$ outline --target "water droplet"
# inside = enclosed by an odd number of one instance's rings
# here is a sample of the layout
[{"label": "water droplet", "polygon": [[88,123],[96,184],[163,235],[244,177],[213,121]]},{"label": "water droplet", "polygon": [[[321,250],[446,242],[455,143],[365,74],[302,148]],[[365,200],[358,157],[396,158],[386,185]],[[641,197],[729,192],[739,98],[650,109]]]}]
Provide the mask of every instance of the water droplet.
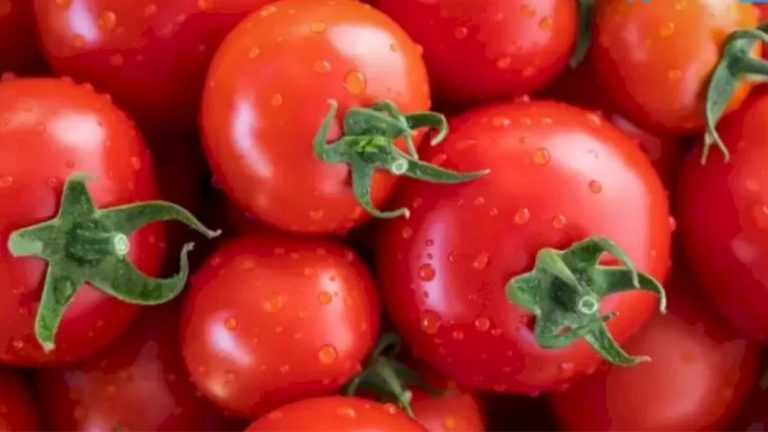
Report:
[{"label": "water droplet", "polygon": [[474,269],[481,270],[485,269],[487,267],[489,260],[489,255],[487,252],[483,252],[477,256],[472,263],[472,266]]},{"label": "water droplet", "polygon": [[491,330],[491,332],[492,336],[497,337],[501,335],[502,333],[503,332],[501,328],[495,328]]},{"label": "water droplet", "polygon": [[598,181],[593,179],[589,181],[588,185],[589,189],[592,193],[598,194],[602,192],[602,184]]},{"label": "water droplet", "polygon": [[406,240],[411,238],[413,234],[413,229],[410,227],[404,227],[401,231],[401,237]]},{"label": "water droplet", "polygon": [[399,51],[398,50],[398,47],[396,43],[392,42],[389,46],[390,51],[395,52]]},{"label": "water droplet", "polygon": [[504,56],[497,59],[496,64],[497,68],[504,70],[509,69],[511,65],[512,61],[511,57],[509,56]]},{"label": "water droplet", "polygon": [[[399,410],[395,404],[391,403],[385,403],[383,407],[387,413],[392,415],[396,414],[400,411]],[[369,409],[370,409],[370,406],[365,407]]]},{"label": "water droplet", "polygon": [[448,414],[443,421],[443,426],[446,431],[452,431],[456,430],[457,425],[457,421],[456,420],[453,416],[449,415]]},{"label": "water droplet", "polygon": [[250,59],[254,59],[258,57],[260,55],[261,51],[259,47],[251,47],[248,53],[248,58]]},{"label": "water droplet", "polygon": [[263,304],[263,307],[265,311],[274,313],[278,312],[283,309],[284,305],[284,301],[283,297],[276,293],[271,293],[273,294],[268,295],[266,299]]},{"label": "water droplet", "polygon": [[668,37],[670,36],[674,33],[675,29],[675,23],[673,22],[668,22],[664,24],[659,28],[659,32],[660,36],[664,37]]},{"label": "water droplet", "polygon": [[677,10],[681,10],[687,7],[687,1],[685,0],[679,0],[675,2],[675,9]]},{"label": "water droplet", "polygon": [[564,378],[568,378],[572,376],[574,372],[574,363],[568,362],[564,362],[559,365],[558,368],[560,372],[560,375]]},{"label": "water droplet", "polygon": [[551,31],[553,27],[553,19],[550,17],[542,17],[539,22],[539,26],[541,30],[547,31]]},{"label": "water droplet", "polygon": [[228,317],[224,322],[224,326],[227,330],[234,331],[237,327],[237,320],[233,317]]},{"label": "water droplet", "polygon": [[434,246],[434,240],[432,239],[428,239],[425,241],[425,245],[428,247],[430,247]]},{"label": "water droplet", "polygon": [[322,60],[316,60],[313,64],[313,70],[318,73],[325,74],[330,72],[332,68],[330,63],[328,61]]},{"label": "water droplet", "polygon": [[56,5],[66,9],[67,7],[68,9],[71,4],[72,0],[55,0],[55,3]]},{"label": "water droplet", "polygon": [[521,225],[527,224],[530,219],[530,212],[528,208],[524,207],[519,209],[518,209],[514,216],[514,220],[516,224]]},{"label": "water droplet", "polygon": [[441,325],[441,318],[437,312],[426,310],[421,320],[421,328],[424,332],[428,334],[433,335],[437,333]]},{"label": "water droplet", "polygon": [[197,5],[200,10],[205,11],[211,9],[213,5],[212,4],[212,0],[197,0]]},{"label": "water droplet", "polygon": [[310,219],[317,221],[322,219],[324,216],[324,210],[322,209],[316,209],[314,210],[310,210],[309,215]]},{"label": "water droplet", "polygon": [[356,95],[360,94],[364,92],[367,86],[366,78],[364,74],[358,71],[350,71],[346,76],[344,84],[345,88],[351,93]]},{"label": "water droplet", "polygon": [[535,16],[536,12],[535,8],[532,6],[528,4],[523,4],[521,7],[521,12],[525,18],[531,18]]},{"label": "water droplet", "polygon": [[266,17],[276,12],[277,8],[275,6],[271,5],[267,5],[262,8],[259,13],[260,17]]},{"label": "water droplet", "polygon": [[498,12],[500,13],[495,14],[493,18],[494,21],[496,22],[500,22],[504,19],[504,15],[502,12]]},{"label": "water droplet", "polygon": [[246,259],[242,262],[241,266],[241,270],[253,270],[256,266],[256,264],[254,260],[250,259]]},{"label": "water droplet", "polygon": [[602,117],[599,113],[595,112],[591,112],[587,114],[587,118],[593,125],[597,126],[601,126],[603,121]]},{"label": "water droplet", "polygon": [[280,94],[275,94],[271,97],[270,101],[271,105],[275,107],[280,106],[283,104],[283,96]]},{"label": "water droplet", "polygon": [[13,182],[13,177],[9,176],[2,176],[4,177],[0,177],[0,188],[6,188],[11,186]]},{"label": "water droplet", "polygon": [[677,227],[677,223],[675,217],[673,216],[669,216],[668,223],[670,232],[674,232],[675,231]]},{"label": "water droplet", "polygon": [[157,13],[157,6],[154,4],[148,4],[144,9],[144,15],[145,17],[149,17]]},{"label": "water droplet", "polygon": [[456,330],[452,332],[452,338],[455,340],[459,340],[457,341],[463,340],[464,336],[464,334],[463,332],[459,330]]},{"label": "water droplet", "polygon": [[74,169],[76,165],[75,161],[71,159],[65,161],[65,166],[70,169]]},{"label": "water droplet", "polygon": [[336,361],[338,355],[337,351],[335,347],[331,345],[324,345],[320,350],[318,354],[319,359],[322,364],[327,365],[332,363]]},{"label": "water droplet", "polygon": [[747,179],[745,183],[745,185],[746,189],[752,192],[755,192],[759,190],[759,182],[753,179]]},{"label": "water droplet", "polygon": [[670,69],[667,74],[670,81],[676,81],[680,79],[682,74],[682,72],[678,69]]},{"label": "water droplet", "polygon": [[757,223],[758,227],[763,229],[768,228],[768,204],[755,204],[752,208],[752,213],[756,223]]},{"label": "water droplet", "polygon": [[490,327],[490,320],[487,318],[483,317],[479,317],[474,320],[474,325],[476,329],[483,332],[487,331]]},{"label": "water droplet", "polygon": [[318,34],[324,32],[326,28],[325,24],[321,22],[315,22],[310,24],[310,28],[311,32]]},{"label": "water droplet", "polygon": [[534,151],[533,158],[534,163],[538,165],[547,165],[550,161],[551,158],[548,149],[540,147]]},{"label": "water droplet", "polygon": [[461,26],[454,28],[454,34],[455,38],[460,40],[466,38],[468,34],[468,29],[465,27]]},{"label": "water droplet", "polygon": [[19,339],[13,339],[13,340],[12,344],[15,349],[20,350],[24,348],[25,344],[23,340]]},{"label": "water droplet", "polygon": [[283,415],[281,411],[274,411],[269,414],[266,416],[270,419],[275,420],[280,419],[284,416]]},{"label": "water droplet", "polygon": [[74,47],[78,48],[82,48],[85,44],[85,39],[82,35],[76,34],[74,34],[71,40]]},{"label": "water droplet", "polygon": [[491,121],[491,124],[495,127],[506,127],[510,125],[512,121],[508,118],[500,116],[494,116]]},{"label": "water droplet", "polygon": [[339,407],[336,411],[337,415],[347,418],[355,418],[356,416],[356,411],[351,407],[346,406],[344,407]]},{"label": "water droplet", "polygon": [[420,266],[418,270],[418,275],[421,280],[426,282],[431,281],[435,278],[435,271],[433,266],[429,263],[425,263]]},{"label": "water droplet", "polygon": [[303,275],[306,276],[311,276],[315,274],[315,269],[312,267],[305,267],[303,270]]},{"label": "water droplet", "polygon": [[326,291],[322,291],[318,294],[317,298],[320,303],[324,305],[326,305],[330,304],[332,300],[332,294]]},{"label": "water droplet", "polygon": [[552,220],[552,224],[553,228],[558,229],[558,230],[563,228],[564,227],[566,223],[566,219],[564,215],[556,215]]},{"label": "water droplet", "polygon": [[114,29],[116,25],[117,19],[115,12],[109,10],[105,10],[107,11],[102,12],[98,20],[99,27],[106,31],[110,31]]},{"label": "water droplet", "polygon": [[279,371],[283,373],[288,373],[286,372],[290,371],[290,366],[286,364],[281,366],[280,365]]}]

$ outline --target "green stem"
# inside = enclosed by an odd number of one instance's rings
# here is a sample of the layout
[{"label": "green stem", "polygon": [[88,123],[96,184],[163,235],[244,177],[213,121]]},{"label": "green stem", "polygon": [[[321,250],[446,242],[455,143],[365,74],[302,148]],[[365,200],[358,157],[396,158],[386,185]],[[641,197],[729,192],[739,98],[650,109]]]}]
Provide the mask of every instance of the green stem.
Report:
[{"label": "green stem", "polygon": [[569,66],[574,69],[584,60],[591,44],[595,5],[593,0],[578,0],[579,9],[578,14],[579,19],[577,32],[576,45],[573,54],[569,61]]}]

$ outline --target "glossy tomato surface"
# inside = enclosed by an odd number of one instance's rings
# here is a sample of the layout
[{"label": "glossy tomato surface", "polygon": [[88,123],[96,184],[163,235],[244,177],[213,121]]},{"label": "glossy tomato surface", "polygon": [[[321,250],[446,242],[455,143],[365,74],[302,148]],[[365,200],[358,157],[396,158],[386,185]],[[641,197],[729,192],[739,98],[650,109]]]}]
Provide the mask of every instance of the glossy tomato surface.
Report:
[{"label": "glossy tomato surface", "polygon": [[[430,103],[427,75],[417,47],[400,27],[384,14],[365,4],[349,0],[331,2],[308,0],[286,0],[266,6],[248,17],[226,38],[212,63],[203,99],[201,116],[205,148],[217,182],[240,207],[256,217],[280,228],[303,232],[327,232],[347,230],[368,216],[353,197],[347,164],[327,164],[319,160],[312,151],[312,141],[329,108],[329,98],[339,103],[339,120],[347,108],[368,105],[383,99],[393,101],[403,113],[428,110]],[[381,206],[394,187],[393,178],[378,172],[371,185],[374,204]],[[340,125],[334,121],[331,140],[338,138]]]},{"label": "glossy tomato surface", "polygon": [[165,128],[186,128],[194,126],[205,74],[210,60],[224,36],[248,13],[269,2],[269,0],[21,0],[34,3],[39,30],[48,60],[56,73],[71,76],[78,80],[91,82],[96,88],[112,95],[121,107],[144,122]]},{"label": "glossy tomato surface", "polygon": [[430,432],[450,432],[454,431],[481,432],[486,430],[482,409],[478,396],[470,392],[459,388],[454,381],[435,376],[426,376],[421,372],[421,376],[427,378],[432,388],[439,390],[441,394],[435,395],[431,394],[421,389],[413,388],[411,404],[415,419]]},{"label": "glossy tomato surface", "polygon": [[283,404],[307,397],[337,392],[360,368],[360,364],[372,347],[379,328],[379,304],[369,272],[352,250],[332,241],[256,234],[234,239],[215,252],[192,278],[189,295],[186,299],[181,334],[183,353],[193,380],[202,392],[228,411],[253,418]]},{"label": "glossy tomato surface", "polygon": [[554,407],[561,424],[568,430],[603,430],[622,431],[633,430],[664,431],[699,430],[723,430],[744,401],[756,378],[757,349],[739,336],[699,297],[696,287],[677,272],[667,286],[670,309],[666,315],[655,316],[645,327],[627,342],[626,349],[652,356],[652,361],[629,368],[606,367],[563,392],[554,395]]},{"label": "glossy tomato surface", "polygon": [[38,411],[37,403],[34,397],[31,387],[22,373],[8,369],[4,369],[0,371],[0,431],[35,431],[40,430],[40,415]]},{"label": "glossy tomato surface", "polygon": [[[662,184],[647,159],[631,140],[596,114],[556,102],[533,102],[493,106],[470,111],[452,121],[452,134],[440,148],[431,148],[423,157],[456,170],[491,169],[490,174],[472,182],[455,186],[408,183],[401,188],[393,204],[409,206],[413,210],[410,219],[403,218],[382,222],[376,262],[383,294],[393,323],[415,355],[465,386],[496,391],[532,394],[557,389],[596,369],[601,359],[583,340],[562,349],[542,349],[532,336],[531,315],[507,300],[504,287],[510,278],[530,270],[538,250],[544,247],[562,248],[590,236],[610,237],[631,257],[638,268],[662,280],[669,265],[670,232],[668,207]],[[607,326],[620,343],[646,320],[656,305],[656,297],[644,292],[630,292],[607,297],[602,302],[602,311],[618,314]]]},{"label": "glossy tomato surface", "polygon": [[78,430],[193,431],[230,430],[234,428],[212,404],[199,393],[191,382],[178,346],[178,329],[179,307],[175,304],[153,308],[144,313],[124,336],[91,358],[75,365],[58,368],[42,369],[37,372],[37,382],[48,425],[57,430]]},{"label": "glossy tomato surface", "polygon": [[[64,315],[57,334],[55,351],[45,354],[33,335],[33,325],[46,268],[45,260],[37,258],[13,258],[5,246],[13,230],[51,219],[57,214],[63,183],[69,175],[80,172],[93,175],[88,187],[97,207],[107,207],[155,198],[155,186],[149,153],[133,123],[104,96],[96,93],[91,88],[60,79],[17,79],[0,83],[0,213],[0,280],[0,362],[22,366],[36,366],[81,359],[94,353],[124,331],[139,310],[87,285],[78,290]],[[143,271],[152,274],[159,270],[165,248],[163,232],[155,225],[131,235],[130,259]]]},{"label": "glossy tomato surface", "polygon": [[681,239],[681,251],[697,281],[713,302],[735,327],[751,338],[768,342],[768,316],[764,313],[768,304],[768,170],[768,148],[765,144],[765,137],[768,132],[768,91],[758,91],[737,112],[723,120],[720,129],[721,135],[732,154],[730,162],[725,164],[720,157],[711,158],[704,167],[699,162],[699,153],[693,150],[688,156],[681,173],[676,200],[677,214]]},{"label": "glossy tomato surface", "polygon": [[[708,82],[720,57],[723,44],[728,35],[736,30],[756,27],[758,14],[751,4],[734,0],[639,1],[606,0],[597,3],[591,52],[594,70],[609,96],[625,116],[637,124],[654,130],[682,134],[700,131],[704,125],[704,101]],[[731,100],[731,107],[736,107],[746,96],[749,87],[740,84]]]},{"label": "glossy tomato surface", "polygon": [[359,431],[382,432],[427,432],[425,428],[409,417],[394,405],[390,404],[383,404],[353,397],[329,396],[303,400],[280,408],[255,421],[245,430],[249,432],[268,432],[287,431],[300,432],[304,431],[331,430],[338,432],[355,432]]},{"label": "glossy tomato surface", "polygon": [[31,1],[27,0],[0,0],[0,74],[6,72],[27,74],[44,70],[44,64],[41,52],[37,42]]},{"label": "glossy tomato surface", "polygon": [[573,0],[487,0],[479,3],[475,0],[379,0],[375,5],[392,17],[423,47],[425,59],[436,95],[441,99],[468,103],[514,96],[540,89],[558,75],[565,67],[575,45],[577,21],[577,2]]}]

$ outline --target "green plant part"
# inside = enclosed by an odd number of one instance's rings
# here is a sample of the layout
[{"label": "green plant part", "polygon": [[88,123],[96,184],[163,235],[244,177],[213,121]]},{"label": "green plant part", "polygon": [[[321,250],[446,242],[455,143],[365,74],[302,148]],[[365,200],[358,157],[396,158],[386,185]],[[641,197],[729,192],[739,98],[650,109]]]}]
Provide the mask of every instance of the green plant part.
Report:
[{"label": "green plant part", "polygon": [[169,202],[153,201],[116,207],[102,210],[95,207],[85,185],[88,175],[76,174],[69,177],[64,187],[58,215],[52,220],[12,232],[8,242],[8,248],[14,257],[31,256],[45,259],[48,264],[42,295],[35,322],[35,333],[38,341],[47,352],[53,350],[56,331],[66,307],[83,284],[88,283],[106,293],[128,303],[150,305],[167,302],[180,293],[186,282],[189,269],[187,256],[192,247],[191,243],[186,244],[181,251],[180,270],[176,276],[165,279],[152,278],[138,271],[130,262],[127,256],[130,249],[128,234],[151,222],[173,220],[181,221],[209,238],[216,237],[220,233],[208,229],[186,210]]},{"label": "green plant part", "polygon": [[575,68],[582,63],[588,52],[591,44],[593,23],[594,21],[594,8],[595,10],[594,0],[578,0],[578,23],[576,45],[573,53],[569,61],[569,67]]},{"label": "green plant part", "polygon": [[[360,205],[369,213],[375,217],[382,218],[409,217],[409,209],[403,208],[392,211],[381,211],[375,208],[371,196],[371,185],[373,174],[376,169],[384,169],[394,174],[437,183],[460,183],[475,179],[488,173],[488,170],[461,173],[441,168],[419,160],[412,137],[416,129],[425,127],[439,131],[430,143],[437,146],[449,132],[446,118],[440,114],[432,112],[420,112],[402,115],[394,104],[388,101],[377,102],[369,108],[352,108],[346,111],[343,121],[343,136],[335,142],[327,144],[327,138],[338,108],[336,101],[330,101],[330,109],[317,133],[313,142],[313,149],[317,158],[328,163],[346,163],[350,167],[353,191]],[[408,149],[407,154],[397,148],[394,141],[402,137],[406,142]]]},{"label": "green plant part", "polygon": [[752,54],[755,43],[768,43],[768,24],[763,24],[757,28],[736,31],[730,34],[724,45],[722,55],[718,64],[715,69],[708,85],[705,108],[706,131],[701,159],[701,163],[705,164],[712,146],[716,145],[727,162],[730,156],[727,148],[716,130],[717,123],[728,105],[736,89],[744,80],[757,81],[765,81],[768,76],[768,61],[756,58]]},{"label": "green plant part", "polygon": [[353,378],[345,387],[343,391],[344,395],[354,395],[360,390],[368,391],[374,394],[382,400],[395,402],[408,414],[413,418],[413,412],[410,405],[412,394],[407,386],[416,386],[433,395],[438,395],[442,393],[428,385],[425,380],[409,367],[399,361],[396,357],[402,346],[401,338],[394,332],[389,331],[382,334],[376,346],[368,357],[364,370]]},{"label": "green plant part", "polygon": [[[666,297],[663,287],[651,276],[637,271],[629,258],[616,244],[605,238],[593,237],[577,243],[562,251],[549,248],[542,249],[538,252],[534,269],[530,272],[511,279],[505,287],[508,299],[536,316],[534,334],[537,341],[544,348],[555,349],[567,346],[582,337],[604,358],[615,365],[630,366],[650,359],[646,357],[629,356],[612,337],[605,324],[613,316],[599,314],[600,299],[610,294],[639,289],[656,293],[659,297],[659,308],[663,314],[666,310]],[[622,262],[624,267],[599,265],[599,259],[606,251]]]}]

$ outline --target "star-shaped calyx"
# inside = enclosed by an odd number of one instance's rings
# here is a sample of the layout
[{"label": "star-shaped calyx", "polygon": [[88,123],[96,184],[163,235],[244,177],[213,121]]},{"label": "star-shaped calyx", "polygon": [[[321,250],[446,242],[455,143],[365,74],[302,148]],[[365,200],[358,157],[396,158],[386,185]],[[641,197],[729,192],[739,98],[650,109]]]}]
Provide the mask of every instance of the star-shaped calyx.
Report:
[{"label": "star-shaped calyx", "polygon": [[[599,314],[600,299],[610,294],[634,290],[646,290],[659,295],[659,308],[664,313],[666,309],[666,299],[664,289],[653,277],[637,271],[629,257],[613,242],[605,238],[593,237],[577,243],[562,251],[549,248],[542,249],[538,252],[534,269],[530,272],[513,278],[507,283],[506,292],[509,300],[535,315],[534,337],[542,347],[551,349],[562,348],[583,337],[603,358],[616,365],[631,366],[650,358],[632,356],[626,353],[611,336],[605,324],[613,316]],[[606,251],[618,259],[625,267],[599,265],[599,259]]]},{"label": "star-shaped calyx", "polygon": [[186,282],[189,270],[187,255],[193,246],[190,242],[182,248],[180,270],[176,276],[166,279],[152,278],[142,273],[133,266],[127,257],[130,247],[128,234],[149,223],[168,220],[176,220],[184,223],[209,238],[217,237],[219,232],[209,230],[188,211],[174,204],[161,201],[151,201],[104,209],[96,208],[84,184],[89,177],[80,173],[69,177],[65,185],[58,215],[52,220],[12,232],[8,242],[8,248],[14,257],[31,256],[45,259],[48,263],[42,295],[35,322],[35,335],[46,352],[53,350],[56,331],[64,311],[76,292],[86,282],[106,293],[128,303],[149,305],[167,302],[180,293]]},{"label": "star-shaped calyx", "polygon": [[[353,191],[358,202],[366,211],[375,217],[381,218],[408,217],[408,209],[402,208],[392,211],[380,211],[374,205],[371,198],[371,185],[373,174],[376,169],[386,170],[394,174],[436,183],[459,183],[469,181],[487,174],[488,170],[461,173],[445,169],[419,160],[413,140],[413,135],[417,129],[424,128],[434,129],[439,131],[431,141],[431,145],[438,145],[448,133],[448,125],[444,115],[432,112],[422,112],[402,114],[392,102],[386,101],[377,102],[369,108],[350,108],[345,113],[343,121],[343,137],[332,143],[327,143],[328,135],[338,107],[336,101],[329,101],[330,109],[317,133],[313,142],[313,149],[317,158],[328,163],[347,163],[350,169]],[[408,153],[403,152],[394,145],[397,138],[403,138],[406,142]]]}]

